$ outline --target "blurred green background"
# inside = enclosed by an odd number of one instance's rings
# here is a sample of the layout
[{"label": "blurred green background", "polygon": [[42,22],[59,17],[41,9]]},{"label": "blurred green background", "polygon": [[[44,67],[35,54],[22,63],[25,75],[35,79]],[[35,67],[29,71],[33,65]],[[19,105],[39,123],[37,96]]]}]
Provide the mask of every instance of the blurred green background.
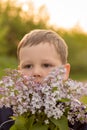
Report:
[{"label": "blurred green background", "polygon": [[29,9],[27,12],[22,10],[21,5],[19,7],[15,2],[15,1],[11,0],[3,1],[5,0],[0,0],[0,76],[1,78],[4,74],[4,71],[2,71],[6,68],[17,68],[18,63],[17,58],[16,52],[17,46],[19,42],[25,34],[32,30],[33,29],[50,29],[55,31],[63,37],[68,45],[69,52],[68,61],[71,65],[71,69],[70,78],[75,79],[81,81],[87,81],[87,33],[84,32],[78,25],[74,27],[70,30],[66,30],[62,28],[55,27],[54,25],[49,25],[50,16],[49,15],[47,11],[46,13],[46,9],[44,5],[43,5],[38,9],[37,13],[34,13],[34,7],[32,2],[29,3]]}]

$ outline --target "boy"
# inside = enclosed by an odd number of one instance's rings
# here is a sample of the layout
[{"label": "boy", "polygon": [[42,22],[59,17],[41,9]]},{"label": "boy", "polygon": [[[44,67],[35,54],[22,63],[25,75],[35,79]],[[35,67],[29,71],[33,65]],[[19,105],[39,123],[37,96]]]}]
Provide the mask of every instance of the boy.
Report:
[{"label": "boy", "polygon": [[67,46],[63,39],[54,32],[47,30],[34,30],[24,36],[24,38],[20,41],[17,52],[19,60],[19,65],[18,67],[21,72],[26,75],[33,76],[34,76],[37,82],[41,82],[48,74],[53,68],[58,67],[62,65],[66,68],[66,70],[65,81],[68,78],[70,70],[70,65],[71,64],[67,63],[68,50],[67,52]]},{"label": "boy", "polygon": [[[58,35],[54,32],[49,30],[34,30],[27,34],[26,34],[20,42],[18,46],[17,53],[19,61],[19,64],[18,69],[24,74],[28,76],[32,76],[35,77],[36,82],[42,82],[42,81],[49,73],[52,69],[56,67],[60,67],[63,64],[66,69],[65,80],[67,80],[69,76],[70,69],[70,65],[71,64],[67,63],[68,49],[68,48],[64,40]],[[76,130],[86,130],[87,128],[83,126],[85,126],[86,125],[82,125],[82,129],[81,126],[77,128],[78,125],[74,126],[76,127],[70,126]],[[3,130],[10,130],[5,127]],[[2,112],[2,110],[0,114],[1,116]],[[5,116],[4,113],[3,116]],[[1,121],[2,119],[2,118],[0,119]]]}]

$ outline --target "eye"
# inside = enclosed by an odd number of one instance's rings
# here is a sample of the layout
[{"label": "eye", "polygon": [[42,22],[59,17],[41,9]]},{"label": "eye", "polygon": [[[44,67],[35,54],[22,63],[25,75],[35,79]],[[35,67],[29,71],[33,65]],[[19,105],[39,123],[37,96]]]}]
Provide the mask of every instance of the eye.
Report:
[{"label": "eye", "polygon": [[30,64],[25,65],[23,67],[24,69],[28,69],[32,68],[32,65]]},{"label": "eye", "polygon": [[44,66],[43,67],[47,68],[52,67],[52,64],[46,63],[42,65]]}]

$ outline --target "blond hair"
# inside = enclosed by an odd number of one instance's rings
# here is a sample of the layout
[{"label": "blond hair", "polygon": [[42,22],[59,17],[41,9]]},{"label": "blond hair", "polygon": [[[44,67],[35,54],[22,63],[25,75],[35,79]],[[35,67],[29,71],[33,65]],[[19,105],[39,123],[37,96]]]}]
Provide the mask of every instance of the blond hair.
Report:
[{"label": "blond hair", "polygon": [[32,46],[37,45],[41,43],[45,44],[46,43],[52,44],[54,45],[56,50],[60,57],[60,61],[61,60],[63,64],[66,64],[68,55],[68,47],[66,43],[65,42],[62,37],[59,36],[56,32],[49,30],[39,29],[35,29],[37,30],[34,30],[26,34],[20,42],[17,49],[17,54],[19,59],[20,59],[19,57],[20,49],[26,46]]}]

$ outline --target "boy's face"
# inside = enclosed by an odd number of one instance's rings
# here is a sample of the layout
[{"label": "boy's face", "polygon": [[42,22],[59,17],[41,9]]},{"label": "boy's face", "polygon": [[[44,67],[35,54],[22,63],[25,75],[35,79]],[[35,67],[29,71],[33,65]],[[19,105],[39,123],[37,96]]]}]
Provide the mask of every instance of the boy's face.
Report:
[{"label": "boy's face", "polygon": [[[60,57],[57,52],[53,44],[45,43],[44,44],[42,43],[39,44],[34,46],[29,47],[31,46],[27,46],[25,47],[20,49],[20,52],[19,57],[20,61],[19,68],[24,75],[31,76],[35,77],[35,78],[37,82],[41,82],[48,74],[53,68],[57,67],[62,65],[60,58]],[[68,76],[65,78],[68,78],[69,72],[69,70],[67,71],[68,73],[66,75]],[[70,67],[66,67],[70,65],[68,64],[64,66],[67,68],[68,68]]]}]

